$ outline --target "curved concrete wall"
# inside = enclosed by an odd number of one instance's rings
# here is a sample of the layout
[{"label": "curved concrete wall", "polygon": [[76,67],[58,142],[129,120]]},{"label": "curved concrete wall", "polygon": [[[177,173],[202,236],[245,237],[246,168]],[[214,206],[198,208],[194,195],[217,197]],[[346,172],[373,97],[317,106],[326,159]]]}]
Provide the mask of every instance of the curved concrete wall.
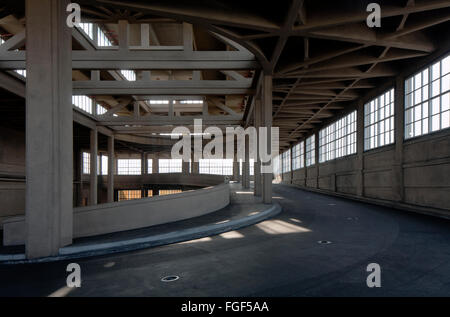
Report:
[{"label": "curved concrete wall", "polygon": [[[216,211],[225,207],[230,203],[230,189],[228,184],[223,183],[218,185],[171,195],[154,197],[136,200],[118,202],[94,206],[75,208],[73,221],[74,225],[74,238],[85,237],[142,228],[201,216]],[[4,223],[4,245],[19,245],[24,244],[25,234],[25,221],[23,216],[7,219]]]},{"label": "curved concrete wall", "polygon": [[158,196],[144,199],[106,204],[90,207],[83,207],[74,209],[74,238],[91,236],[134,229],[183,220],[207,214],[218,210],[227,206],[230,201],[230,190],[228,184],[223,184],[215,186],[166,196]]}]

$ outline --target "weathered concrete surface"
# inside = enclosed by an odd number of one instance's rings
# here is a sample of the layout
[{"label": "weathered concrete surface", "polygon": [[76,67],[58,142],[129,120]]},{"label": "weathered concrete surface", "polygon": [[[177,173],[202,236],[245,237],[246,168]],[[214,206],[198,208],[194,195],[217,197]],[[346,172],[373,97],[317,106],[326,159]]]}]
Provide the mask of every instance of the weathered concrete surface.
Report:
[{"label": "weathered concrete surface", "polygon": [[[183,220],[207,214],[218,210],[228,205],[230,201],[230,189],[228,184],[220,184],[216,186],[165,196],[159,196],[143,199],[110,203],[101,205],[84,207],[74,209],[73,235],[75,238],[86,237],[142,228],[167,223]],[[21,245],[24,244],[25,222],[23,217],[15,217],[4,221],[4,238],[3,242],[5,246]]]},{"label": "weathered concrete surface", "polygon": [[[67,262],[62,262],[30,265],[0,266],[0,296],[29,295],[47,296],[56,293],[71,296],[306,296],[450,296],[450,254],[446,251],[450,242],[450,222],[441,219],[408,213],[304,191],[290,187],[275,184],[273,199],[282,205],[283,211],[279,216],[254,226],[223,235],[141,251],[82,260],[78,261],[82,270],[82,288],[69,290],[65,288]],[[375,289],[366,287],[367,265],[373,262],[380,264],[382,287]],[[172,283],[161,283],[160,278],[171,274],[179,275],[181,279]],[[329,240],[334,243],[327,245],[317,244],[317,240]]]},{"label": "weathered concrete surface", "polygon": [[[402,173],[400,184],[397,184],[395,154],[395,145],[390,145],[363,153],[362,182],[358,182],[359,173],[358,158],[357,154],[319,164],[318,173],[316,167],[308,167],[306,174],[304,168],[283,174],[283,183],[290,184],[315,188],[326,191],[331,194],[344,194],[387,202],[399,208],[408,208],[412,210],[416,206],[418,211],[427,209],[431,213],[439,214],[450,217],[450,181],[447,177],[450,173],[450,132],[448,129],[433,134],[410,140],[404,141],[401,167]],[[397,193],[399,186],[401,193]]]}]

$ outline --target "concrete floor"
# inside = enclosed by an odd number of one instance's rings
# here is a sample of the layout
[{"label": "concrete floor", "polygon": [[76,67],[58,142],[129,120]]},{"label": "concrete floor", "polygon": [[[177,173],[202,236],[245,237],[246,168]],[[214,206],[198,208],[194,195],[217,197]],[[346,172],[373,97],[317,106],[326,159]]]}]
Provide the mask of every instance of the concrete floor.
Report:
[{"label": "concrete floor", "polygon": [[[0,266],[0,296],[239,296],[450,296],[450,221],[385,208],[304,191],[283,185],[274,185],[274,198],[283,206],[283,212],[275,218],[245,229],[208,238],[150,249],[75,261],[81,265],[82,287],[77,289],[66,289],[66,262],[10,266]],[[381,266],[381,288],[370,288],[366,287],[367,265],[374,262]],[[179,275],[180,280],[165,284],[159,280],[167,275]],[[332,244],[318,244],[317,240],[330,240]]]}]

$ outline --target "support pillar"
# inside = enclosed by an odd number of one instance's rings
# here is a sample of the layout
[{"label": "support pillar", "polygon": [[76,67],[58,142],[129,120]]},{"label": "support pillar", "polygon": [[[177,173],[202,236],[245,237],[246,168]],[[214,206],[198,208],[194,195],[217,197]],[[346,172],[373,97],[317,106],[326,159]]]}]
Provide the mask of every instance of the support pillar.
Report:
[{"label": "support pillar", "polygon": [[363,197],[364,195],[364,104],[359,100],[357,110],[357,156],[356,179],[356,184],[357,190],[356,195]]},{"label": "support pillar", "polygon": [[114,179],[115,169],[114,140],[114,136],[109,136],[108,139],[108,176],[107,193],[108,201],[109,203],[114,202]]},{"label": "support pillar", "polygon": [[393,169],[393,196],[394,200],[399,201],[404,201],[404,179],[403,162],[403,158],[404,126],[404,78],[401,76],[397,76],[396,80],[395,95],[395,101],[394,99],[395,108],[394,112],[395,116],[395,151]]},{"label": "support pillar", "polygon": [[[261,167],[261,162],[260,158],[258,154],[259,150],[259,145],[257,141],[257,151],[257,152],[255,156],[254,167],[254,195],[257,196],[261,196],[262,194],[262,188]],[[254,116],[254,125],[257,131],[257,140],[260,138],[259,129],[261,125],[262,118],[261,117],[261,100],[259,99],[255,99]]]},{"label": "support pillar", "polygon": [[157,157],[155,156],[153,156],[152,169],[152,173],[154,174],[158,174],[159,172],[159,161]]},{"label": "support pillar", "polygon": [[27,26],[26,31],[26,56],[27,74],[26,97],[26,179],[27,177],[25,214],[26,231],[25,242],[27,259],[57,255],[59,248],[72,243],[73,219],[73,114],[71,98],[72,92],[71,31],[66,24],[66,10],[69,0],[44,0],[40,1],[26,0],[25,5]]},{"label": "support pillar", "polygon": [[249,148],[250,150],[249,143],[250,139],[246,135],[245,138],[245,147],[244,152],[243,171],[243,181],[242,185],[244,189],[249,189],[250,187],[250,153]]},{"label": "support pillar", "polygon": [[[267,150],[271,152],[272,144],[271,134],[272,130],[272,106],[272,76],[268,75],[263,75],[262,86],[262,106],[263,120],[262,125],[267,128]],[[272,183],[273,173],[267,173],[266,171],[262,175],[263,184],[262,191],[263,203],[270,204],[272,203]],[[272,166],[273,157],[272,156],[270,162],[265,162],[261,165],[264,167]]]},{"label": "support pillar", "polygon": [[96,128],[90,131],[90,189],[89,206],[97,205],[98,199],[98,177],[97,173],[98,139],[98,132]]},{"label": "support pillar", "polygon": [[237,160],[237,156],[235,153],[233,161],[233,181],[238,182],[240,181],[239,168],[239,161]]},{"label": "support pillar", "polygon": [[314,141],[315,139],[315,159],[316,177],[316,184],[315,188],[318,189],[320,188],[319,183],[319,178],[320,170],[319,163],[320,159],[319,142],[319,133],[317,132],[316,131]]}]

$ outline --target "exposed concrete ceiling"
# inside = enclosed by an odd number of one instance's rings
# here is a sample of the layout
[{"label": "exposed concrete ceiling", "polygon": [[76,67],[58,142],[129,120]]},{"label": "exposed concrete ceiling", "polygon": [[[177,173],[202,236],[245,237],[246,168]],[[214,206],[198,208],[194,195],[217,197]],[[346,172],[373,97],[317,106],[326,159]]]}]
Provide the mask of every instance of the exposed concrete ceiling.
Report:
[{"label": "exposed concrete ceiling", "polygon": [[[194,50],[225,50],[226,46],[211,35],[210,31],[220,34],[242,45],[256,56],[264,72],[272,74],[274,79],[273,102],[273,124],[280,127],[281,144],[293,143],[302,138],[319,125],[342,112],[371,89],[392,78],[408,65],[448,44],[449,40],[450,0],[381,0],[381,28],[369,28],[366,24],[368,0],[281,0],[274,2],[223,0],[206,1],[196,0],[147,1],[141,0],[126,1],[116,0],[81,0],[84,20],[101,24],[114,35],[118,33],[117,22],[124,19],[131,23],[130,43],[138,42],[139,23],[151,23],[150,43],[162,45],[182,45],[181,21],[194,24]],[[245,96],[206,96],[211,112],[217,114],[224,113],[223,109],[215,105],[220,98],[223,105],[238,113],[245,111],[246,115],[250,115]],[[169,78],[188,79],[191,72],[180,70],[157,70],[151,74],[165,80]],[[23,8],[18,1],[5,1],[4,15],[14,13],[18,19],[23,19]],[[201,70],[202,78],[212,80],[223,78],[224,74],[218,70]],[[244,71],[238,71],[243,77],[252,76]]]}]

